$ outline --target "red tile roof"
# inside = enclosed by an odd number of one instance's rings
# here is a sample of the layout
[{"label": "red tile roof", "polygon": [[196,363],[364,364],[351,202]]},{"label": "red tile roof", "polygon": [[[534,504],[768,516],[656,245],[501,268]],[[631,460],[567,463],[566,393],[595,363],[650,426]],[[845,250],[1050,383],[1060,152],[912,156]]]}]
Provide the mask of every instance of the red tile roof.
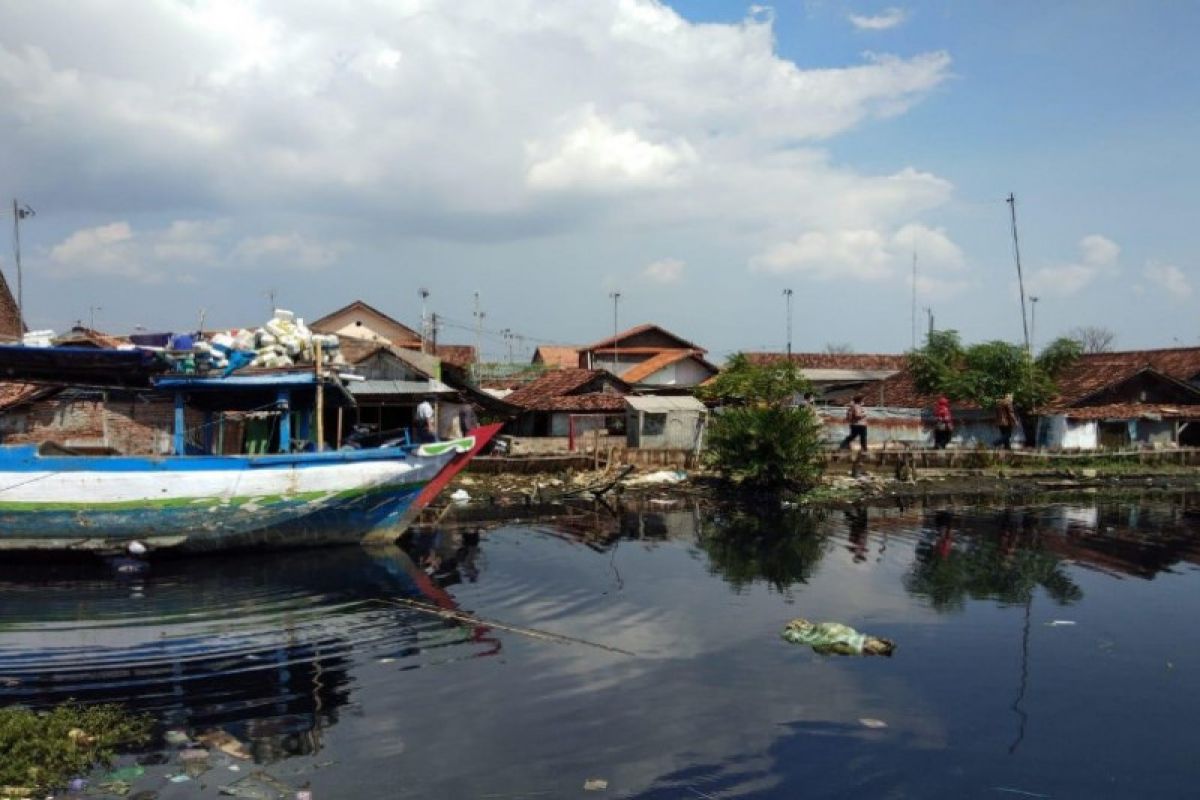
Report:
[{"label": "red tile roof", "polygon": [[[583,391],[593,385],[614,384],[620,391],[627,391],[629,387],[625,382],[615,378],[605,370],[592,370],[576,368],[549,371],[533,381],[504,398],[506,402],[527,410],[550,411],[575,410],[601,401],[582,399],[597,393]],[[620,399],[619,393],[611,395]]]},{"label": "red tile roof", "polygon": [[62,391],[62,387],[57,387],[15,382],[0,383],[0,412],[6,411],[21,405]]},{"label": "red tile roof", "polygon": [[1102,420],[1111,419],[1115,420],[1138,419],[1200,420],[1200,404],[1173,404],[1118,403],[1098,406],[1087,406],[1064,409],[1060,412],[1071,419],[1082,420]]},{"label": "red tile roof", "polygon": [[627,348],[618,346],[624,340],[642,333],[657,330],[665,336],[674,340],[684,349],[698,350],[702,353],[708,352],[693,343],[678,336],[657,325],[648,323],[635,326],[584,348],[581,349],[585,351],[595,351],[613,348],[615,346],[623,352],[627,352]]},{"label": "red tile roof", "polygon": [[607,393],[585,393],[587,394],[571,395],[549,399],[542,407],[536,410],[547,411],[582,413],[591,412],[605,412],[616,413],[625,411],[625,400],[623,395]]},{"label": "red tile roof", "polygon": [[1056,380],[1058,395],[1051,405],[1058,407],[1075,405],[1090,396],[1112,385],[1129,379],[1148,368],[1147,364],[1117,360],[1109,362],[1090,359],[1081,359],[1063,370]]},{"label": "red tile roof", "polygon": [[67,333],[57,337],[53,342],[58,345],[75,346],[91,346],[101,349],[115,349],[124,344],[128,344],[127,340],[101,332],[97,330],[80,326],[75,326]]}]

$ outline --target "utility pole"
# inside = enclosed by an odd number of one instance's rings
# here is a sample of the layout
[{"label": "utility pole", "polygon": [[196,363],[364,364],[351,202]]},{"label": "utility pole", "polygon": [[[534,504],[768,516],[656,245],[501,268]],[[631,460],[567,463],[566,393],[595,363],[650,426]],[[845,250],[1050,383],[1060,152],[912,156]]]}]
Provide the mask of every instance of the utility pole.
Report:
[{"label": "utility pole", "polygon": [[485,315],[480,306],[480,295],[477,290],[474,294],[475,339],[476,355],[475,363],[473,367],[475,381],[478,383],[480,379],[480,365],[482,358],[482,346],[481,342],[482,328],[482,322]]},{"label": "utility pole", "polygon": [[1025,347],[1028,356],[1032,357],[1029,326],[1027,321],[1026,302],[1021,263],[1020,258],[1014,196],[1011,192],[1006,200],[1010,207],[1013,247],[1018,277]]},{"label": "utility pole", "polygon": [[89,329],[95,332],[95,315],[97,311],[104,310],[99,306],[89,306]]},{"label": "utility pole", "polygon": [[911,313],[911,335],[912,339],[911,346],[914,351],[917,349],[917,255],[914,249],[912,257],[912,290]]},{"label": "utility pole", "polygon": [[273,317],[276,306],[276,290],[272,288],[265,293],[268,299],[269,303],[268,315]]},{"label": "utility pole", "polygon": [[20,221],[24,219],[35,215],[35,211],[27,205],[21,205],[15,197],[13,203],[13,236],[14,258],[17,280],[17,307],[20,327],[24,328],[23,304],[23,281],[20,242]]},{"label": "utility pole", "polygon": [[506,328],[500,331],[505,344],[507,355],[507,362],[505,363],[511,364],[513,360],[513,341],[514,335],[511,329]]},{"label": "utility pole", "polygon": [[792,302],[793,290],[790,288],[786,288],[782,291],[785,297],[787,314],[787,323],[786,330],[787,334],[786,345],[786,352],[789,363],[791,361],[792,349]]},{"label": "utility pole", "polygon": [[621,295],[619,291],[610,292],[609,296],[613,302],[613,328],[614,332],[613,337],[613,375],[619,376],[619,352],[617,338],[619,330],[618,325],[618,308]]},{"label": "utility pole", "polygon": [[437,351],[438,321],[438,316],[436,312],[433,312],[431,319],[431,354],[436,355]]},{"label": "utility pole", "polygon": [[1032,355],[1032,349],[1036,347],[1036,305],[1039,301],[1039,297],[1031,295],[1029,298],[1030,306],[1030,351]]},{"label": "utility pole", "polygon": [[927,306],[924,309],[928,317],[928,335],[931,339],[935,331],[935,324],[934,315],[932,309]]}]

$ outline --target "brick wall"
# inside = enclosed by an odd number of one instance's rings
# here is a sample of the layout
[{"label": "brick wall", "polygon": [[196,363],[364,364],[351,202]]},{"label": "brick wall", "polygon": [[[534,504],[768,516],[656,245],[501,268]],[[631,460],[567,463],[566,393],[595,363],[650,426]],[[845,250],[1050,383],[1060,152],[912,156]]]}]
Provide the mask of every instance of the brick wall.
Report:
[{"label": "brick wall", "polygon": [[[171,450],[174,421],[174,408],[171,402],[141,400],[131,396],[105,397],[101,395],[78,397],[61,395],[37,401],[9,412],[0,417],[0,434],[5,444],[41,443],[50,442],[69,447],[110,447],[122,453],[143,455],[167,453]],[[204,422],[202,413],[189,410],[186,417],[189,429],[200,425]]]}]

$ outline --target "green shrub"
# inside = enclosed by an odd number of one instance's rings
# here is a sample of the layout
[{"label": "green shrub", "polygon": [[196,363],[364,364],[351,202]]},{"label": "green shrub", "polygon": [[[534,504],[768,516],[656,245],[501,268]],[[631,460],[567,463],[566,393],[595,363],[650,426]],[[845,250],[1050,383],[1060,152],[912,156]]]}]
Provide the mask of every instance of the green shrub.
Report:
[{"label": "green shrub", "polygon": [[723,372],[704,390],[704,396],[721,401],[723,407],[713,415],[709,424],[706,455],[709,463],[724,475],[752,489],[773,490],[792,488],[803,491],[811,487],[820,476],[823,463],[819,421],[810,408],[793,406],[794,400],[809,387],[793,363],[786,361],[758,364],[751,363],[743,354],[733,356]]},{"label": "green shrub", "polygon": [[0,786],[22,786],[45,790],[65,785],[71,778],[85,774],[97,765],[109,766],[119,747],[143,743],[148,740],[151,724],[150,717],[130,714],[119,705],[111,704],[84,706],[66,703],[44,712],[15,706],[0,709]]}]

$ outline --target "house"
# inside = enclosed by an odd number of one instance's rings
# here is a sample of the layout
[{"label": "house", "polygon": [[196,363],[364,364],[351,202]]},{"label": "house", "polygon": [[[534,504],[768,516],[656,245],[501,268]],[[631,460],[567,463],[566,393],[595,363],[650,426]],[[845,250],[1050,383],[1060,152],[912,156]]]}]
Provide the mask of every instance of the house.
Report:
[{"label": "house", "polygon": [[606,369],[628,384],[660,391],[674,389],[690,389],[717,375],[718,369],[704,358],[708,351],[656,325],[642,324],[578,350],[578,367],[588,369]]},{"label": "house", "polygon": [[335,334],[344,339],[354,339],[386,343],[402,349],[424,352],[431,352],[444,362],[460,369],[465,369],[478,361],[475,347],[468,345],[440,344],[425,342],[421,334],[363,301],[355,301],[318,319],[309,325],[310,329],[317,333]]},{"label": "house", "polygon": [[692,396],[627,396],[625,400],[627,446],[632,448],[653,449],[670,449],[696,451],[701,447],[709,409],[700,401]]},{"label": "house", "polygon": [[432,355],[378,341],[348,339],[341,342],[342,356],[361,380],[352,380],[346,386],[356,403],[353,420],[340,420],[347,434],[353,425],[363,426],[374,433],[403,430],[411,426],[416,406],[426,397],[433,398],[439,425],[439,435],[449,436],[451,419],[463,404],[471,404],[478,411],[504,417],[516,415],[512,406],[477,389],[449,364]]},{"label": "house", "polygon": [[1190,363],[1178,353],[1160,363],[1189,378],[1173,376],[1150,363],[1136,363],[1143,354],[1095,354],[1081,359],[1066,369],[1058,380],[1058,397],[1039,412],[1039,444],[1055,448],[1092,450],[1145,446],[1200,446],[1200,387],[1189,381],[1197,377]]},{"label": "house", "polygon": [[320,318],[309,325],[311,331],[328,334],[334,334],[344,338],[384,342],[399,347],[420,350],[422,346],[422,335],[359,299],[351,303]]},{"label": "house", "polygon": [[629,384],[604,370],[575,368],[549,371],[504,398],[505,402],[519,409],[519,417],[510,425],[511,433],[521,436],[566,437],[570,440],[586,431],[601,430],[614,434],[624,434],[626,408],[624,398],[633,389]]},{"label": "house", "polygon": [[532,365],[548,369],[575,368],[579,366],[579,347],[562,345],[541,345],[536,348],[531,361]]}]

